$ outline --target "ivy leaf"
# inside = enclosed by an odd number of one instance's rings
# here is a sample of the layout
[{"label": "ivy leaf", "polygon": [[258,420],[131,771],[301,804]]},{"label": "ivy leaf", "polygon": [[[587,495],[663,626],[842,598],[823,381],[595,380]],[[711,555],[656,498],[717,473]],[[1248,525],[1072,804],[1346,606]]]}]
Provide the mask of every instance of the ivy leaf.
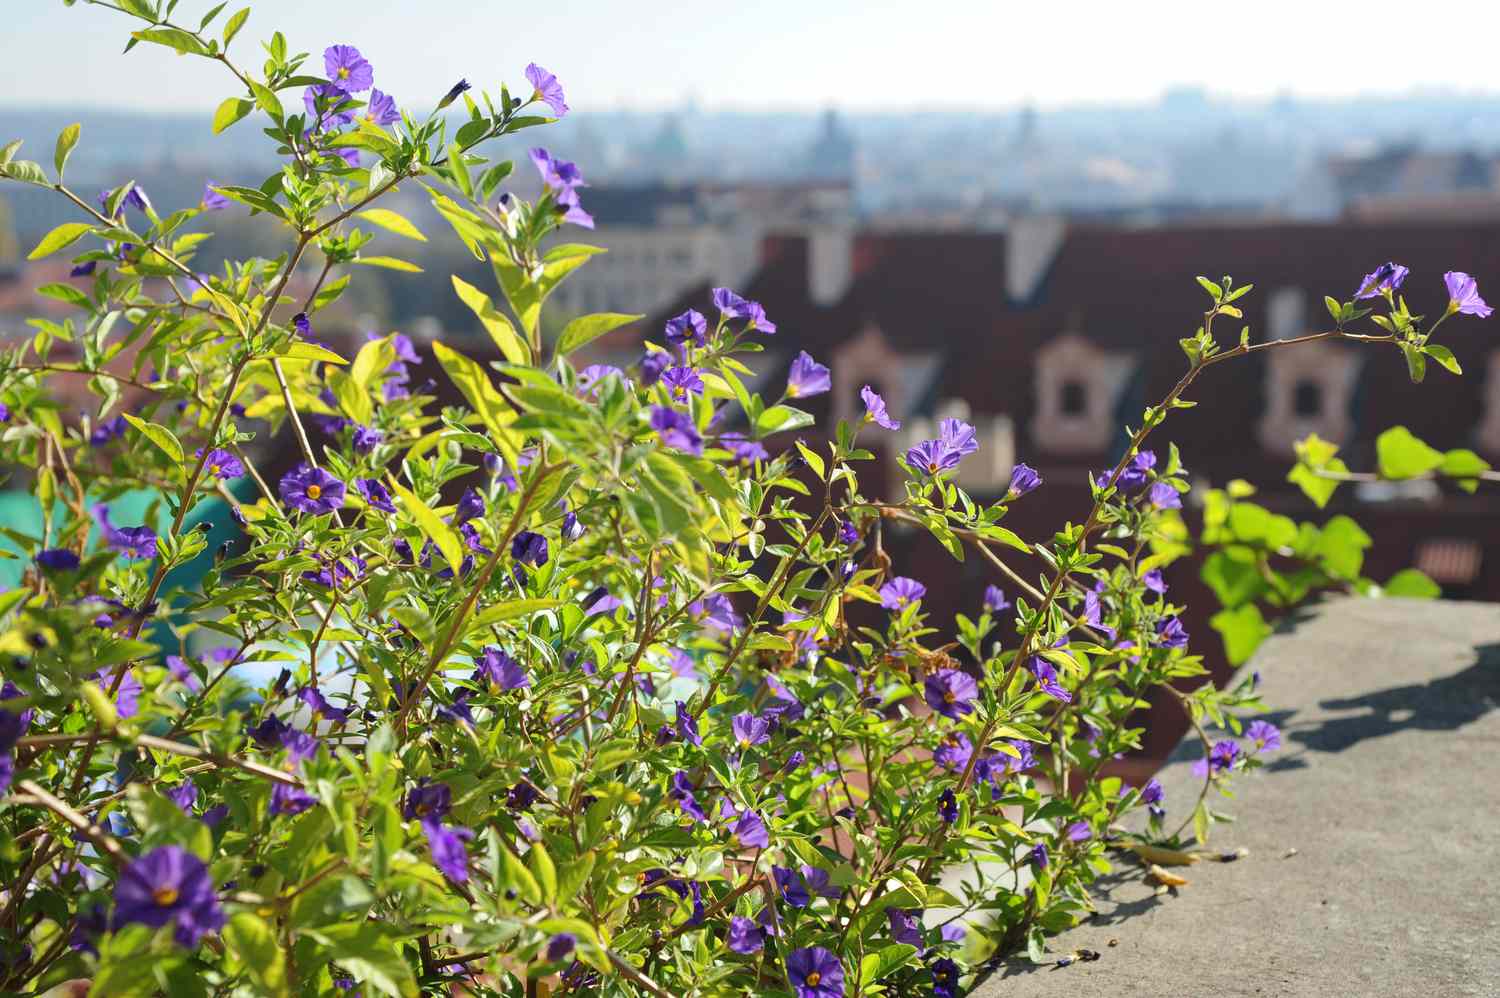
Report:
[{"label": "ivy leaf", "polygon": [[1382,587],[1384,594],[1388,596],[1428,599],[1435,599],[1441,597],[1441,588],[1426,574],[1416,569],[1405,569],[1394,574]]},{"label": "ivy leaf", "polygon": [[1442,463],[1439,468],[1440,474],[1455,480],[1455,484],[1467,492],[1472,493],[1478,488],[1479,475],[1491,469],[1491,465],[1469,449],[1453,449],[1444,454]]},{"label": "ivy leaf", "polygon": [[1210,618],[1210,625],[1220,634],[1224,644],[1226,658],[1233,667],[1246,662],[1272,630],[1255,603],[1247,603],[1238,607],[1222,610]]}]

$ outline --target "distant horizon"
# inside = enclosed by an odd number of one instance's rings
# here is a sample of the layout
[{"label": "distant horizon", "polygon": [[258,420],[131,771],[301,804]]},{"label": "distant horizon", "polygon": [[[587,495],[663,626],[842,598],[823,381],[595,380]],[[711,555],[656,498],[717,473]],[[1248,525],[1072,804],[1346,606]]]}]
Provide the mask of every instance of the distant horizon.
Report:
[{"label": "distant horizon", "polygon": [[[677,0],[623,6],[613,0],[555,0],[514,13],[485,5],[429,0],[414,17],[409,0],[244,0],[254,11],[230,51],[238,62],[258,67],[261,39],[282,28],[292,50],[312,52],[307,69],[320,74],[322,48],[333,43],[356,44],[375,67],[375,84],[405,107],[424,112],[459,78],[496,92],[502,79],[519,90],[525,65],[533,60],[558,75],[575,111],[660,113],[695,104],[712,113],[777,114],[837,107],[852,113],[991,113],[1150,105],[1178,88],[1199,88],[1219,99],[1240,101],[1386,99],[1416,94],[1470,98],[1500,96],[1488,61],[1455,43],[1500,35],[1500,4],[1474,5],[1461,16],[1375,17],[1364,0],[1261,0],[1252,17],[1207,17],[1193,0],[1153,0],[1133,5],[962,1],[914,11],[900,0],[763,0],[753,5]],[[12,1],[0,50],[7,63],[6,108],[96,107],[102,110],[208,111],[239,89],[221,66],[146,43],[121,54],[134,21],[116,12],[43,0]],[[195,25],[214,0],[182,0],[175,20]],[[1404,58],[1385,57],[1397,32]],[[226,8],[211,30],[216,35],[238,3]]]}]

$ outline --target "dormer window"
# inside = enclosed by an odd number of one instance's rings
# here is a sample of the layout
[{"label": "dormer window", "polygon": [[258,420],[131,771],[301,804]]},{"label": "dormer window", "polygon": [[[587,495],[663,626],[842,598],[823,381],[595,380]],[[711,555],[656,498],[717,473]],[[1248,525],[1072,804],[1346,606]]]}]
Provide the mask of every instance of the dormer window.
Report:
[{"label": "dormer window", "polygon": [[1059,407],[1062,414],[1071,417],[1080,417],[1087,413],[1087,390],[1085,385],[1082,381],[1075,379],[1070,379],[1063,382],[1061,387]]},{"label": "dormer window", "polygon": [[1327,441],[1343,445],[1353,434],[1351,407],[1361,359],[1350,348],[1315,341],[1290,350],[1273,351],[1267,358],[1265,370],[1265,406],[1257,430],[1261,444],[1268,452],[1281,457],[1291,457],[1295,442],[1314,432]]},{"label": "dormer window", "polygon": [[1063,333],[1037,352],[1036,406],[1031,425],[1031,436],[1038,449],[1062,454],[1097,455],[1107,451],[1115,433],[1115,409],[1135,367],[1135,360],[1130,354],[1106,351],[1078,333]]}]

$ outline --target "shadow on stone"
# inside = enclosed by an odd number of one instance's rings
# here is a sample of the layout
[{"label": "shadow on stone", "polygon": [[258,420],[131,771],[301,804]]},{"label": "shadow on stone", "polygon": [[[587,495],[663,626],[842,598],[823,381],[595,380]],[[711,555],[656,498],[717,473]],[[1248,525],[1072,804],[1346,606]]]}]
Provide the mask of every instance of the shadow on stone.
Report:
[{"label": "shadow on stone", "polygon": [[1360,696],[1321,700],[1318,706],[1329,711],[1361,711],[1352,716],[1327,719],[1312,729],[1290,731],[1289,738],[1315,752],[1341,752],[1367,739],[1385,736],[1401,730],[1448,731],[1468,725],[1500,706],[1500,642],[1475,646],[1476,662],[1460,672],[1428,682],[1393,687]]}]

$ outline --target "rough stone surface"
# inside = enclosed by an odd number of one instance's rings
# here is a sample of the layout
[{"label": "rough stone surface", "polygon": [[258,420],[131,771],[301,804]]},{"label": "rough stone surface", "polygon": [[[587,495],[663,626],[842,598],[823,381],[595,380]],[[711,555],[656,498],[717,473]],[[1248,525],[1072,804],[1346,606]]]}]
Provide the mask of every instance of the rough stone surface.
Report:
[{"label": "rough stone surface", "polygon": [[[1134,996],[1500,996],[1500,605],[1349,598],[1317,607],[1268,640],[1248,667],[1260,671],[1264,698],[1285,735],[1276,763],[1236,781],[1236,797],[1217,806],[1240,820],[1214,828],[1214,848],[1249,847],[1249,856],[1233,863],[1203,863],[1177,870],[1192,881],[1174,896],[1158,897],[1129,860],[1097,885],[1098,917],[1051,941],[1049,961],[1082,947],[1098,951],[1101,959],[1062,968],[1019,961],[1001,967],[973,992],[976,998]],[[1195,739],[1161,772],[1172,814],[1186,815],[1201,786],[1188,770],[1199,749]]]}]

